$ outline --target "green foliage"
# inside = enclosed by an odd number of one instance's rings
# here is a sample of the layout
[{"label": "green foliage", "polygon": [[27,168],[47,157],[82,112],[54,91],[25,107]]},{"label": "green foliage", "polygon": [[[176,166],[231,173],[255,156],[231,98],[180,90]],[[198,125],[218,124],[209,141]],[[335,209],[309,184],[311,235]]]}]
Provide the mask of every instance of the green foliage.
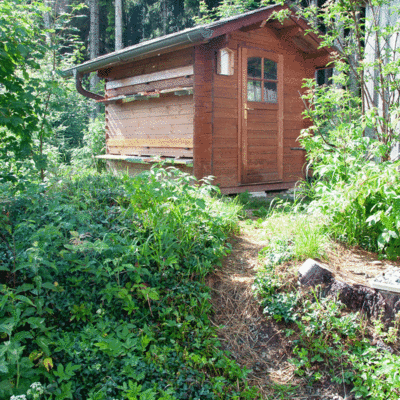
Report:
[{"label": "green foliage", "polygon": [[269,268],[283,263],[287,261],[292,260],[294,256],[293,249],[293,244],[287,239],[279,239],[272,240],[270,244],[261,251],[259,255],[261,258],[265,258],[266,267]]},{"label": "green foliage", "polygon": [[263,309],[263,313],[274,318],[278,322],[283,321],[286,323],[292,322],[296,319],[295,311],[298,300],[298,296],[297,292],[288,292],[290,293],[281,292],[285,285],[285,283],[281,277],[275,273],[275,266],[280,264],[293,258],[292,245],[286,241],[278,240],[262,250],[259,256],[263,260],[265,260],[265,268],[258,273],[254,283],[253,289]]},{"label": "green foliage", "polygon": [[[313,372],[312,366],[319,363],[324,363],[325,366],[331,366],[342,358],[351,341],[357,338],[359,325],[358,314],[348,314],[343,316],[341,312],[343,306],[338,302],[326,299],[319,301],[318,299],[314,302],[307,301],[303,306],[302,315],[296,322],[300,332],[299,339],[295,342],[294,353],[298,358],[291,361],[297,366],[297,373],[301,375],[305,373],[309,376],[313,376]],[[315,378],[319,380],[323,376],[320,370]]]},{"label": "green foliage", "polygon": [[192,18],[196,25],[208,24],[214,21],[234,16],[259,7],[256,1],[252,0],[223,0],[214,8],[210,9],[205,1],[206,0],[200,0],[199,7],[199,15]]},{"label": "green foliage", "polygon": [[353,100],[350,92],[335,87],[321,88],[316,87],[315,82],[310,81],[306,83],[309,90],[305,97],[311,105],[306,114],[315,124],[303,132],[300,141],[307,151],[307,156],[314,172],[314,182],[309,193],[313,201],[310,205],[309,212],[326,216],[331,235],[352,245],[360,245],[367,249],[378,252],[387,257],[394,259],[400,255],[400,233],[399,204],[400,194],[398,162],[376,162],[379,158],[385,156],[387,148],[382,142],[366,136],[365,132],[377,123],[369,112],[362,116],[358,102]]},{"label": "green foliage", "polygon": [[67,175],[47,185],[28,187],[28,192],[2,201],[0,253],[6,255],[0,259],[1,298],[0,305],[0,366],[1,370],[0,397],[26,394],[32,381],[45,383],[46,399],[84,398],[89,399],[125,398],[132,399],[183,399],[190,398],[215,399],[256,398],[255,389],[248,388],[244,380],[247,373],[221,351],[208,316],[211,310],[209,289],[203,284],[203,278],[228,251],[225,240],[237,222],[238,206],[213,199],[209,194],[216,189],[206,184],[199,189],[192,185],[193,178],[174,169],[153,171],[134,178],[86,173],[78,177]]},{"label": "green foliage", "polygon": [[400,360],[398,356],[371,344],[370,340],[363,338],[364,332],[359,314],[349,313],[343,314],[343,305],[337,301],[325,299],[321,301],[316,298],[316,302],[305,302],[302,317],[296,321],[299,331],[299,336],[294,342],[295,346],[293,352],[296,357],[290,361],[297,367],[296,371],[299,375],[306,376],[311,381],[320,380],[329,375],[339,384],[345,383],[354,385],[352,391],[356,398],[391,399],[397,399],[400,392],[400,381],[397,373]]},{"label": "green foliage", "polygon": [[399,213],[400,207],[399,162],[378,164],[371,162],[364,166],[362,170],[349,173],[349,181],[340,181],[335,184],[329,181],[321,180],[316,183],[313,189],[314,200],[310,205],[310,209],[327,216],[331,234],[340,240],[353,244],[359,244],[370,250],[380,252],[383,256],[394,259],[400,255],[400,224]]},{"label": "green foliage", "polygon": [[83,133],[83,146],[72,149],[72,157],[71,162],[73,166],[79,169],[84,168],[97,167],[99,170],[103,166],[101,161],[94,158],[94,156],[105,154],[105,117],[103,113],[94,120],[90,121],[87,128]]},{"label": "green foliage", "polygon": [[83,6],[76,6],[71,9],[71,13],[51,13],[52,27],[46,31],[42,29],[42,15],[50,11],[39,2],[35,2],[27,6],[14,2],[6,1],[1,3],[1,33],[5,37],[2,40],[1,63],[3,67],[0,78],[0,135],[2,139],[0,147],[0,179],[16,182],[17,190],[21,189],[27,180],[37,180],[39,170],[41,180],[45,180],[46,170],[54,174],[61,162],[70,162],[71,148],[81,146],[82,132],[88,121],[88,113],[91,106],[82,96],[77,93],[72,81],[66,81],[58,75],[57,70],[77,61],[79,44],[76,34],[70,27],[71,21],[81,10]]},{"label": "green foliage", "polygon": [[321,177],[334,183],[344,180],[349,180],[350,174],[362,168],[374,154],[371,140],[363,134],[368,125],[361,115],[360,100],[349,91],[332,86],[318,86],[314,80],[306,80],[304,84],[308,91],[303,97],[309,105],[304,114],[306,118],[312,120],[312,125],[301,133],[299,142],[306,148],[308,161],[317,177]]},{"label": "green foliage", "polygon": [[263,206],[251,211],[258,216],[258,211],[264,215],[264,221],[260,218],[256,223],[263,233],[269,244],[260,252],[259,256],[264,259],[268,265],[278,265],[292,259],[299,260],[303,260],[309,258],[323,257],[326,248],[329,244],[324,223],[317,212],[314,216],[307,206],[298,202],[294,204],[292,203],[274,198],[270,203],[267,209]]},{"label": "green foliage", "polygon": [[356,398],[372,398],[378,400],[393,400],[398,399],[400,392],[400,380],[398,375],[398,371],[400,360],[399,356],[381,350],[364,342],[363,345],[356,348],[352,354],[349,354],[349,359],[357,373],[351,378],[354,385],[353,392]]},{"label": "green foliage", "polygon": [[[303,99],[307,105],[304,115],[311,121],[311,126],[302,132],[300,142],[307,151],[308,166],[313,172],[313,184],[308,195],[313,199],[309,211],[325,219],[327,223],[327,229],[332,236],[353,245],[360,245],[369,250],[380,252],[382,256],[394,259],[400,255],[399,185],[398,162],[388,161],[392,147],[399,139],[399,121],[400,99],[396,94],[399,88],[399,65],[397,40],[400,30],[398,7],[388,0],[378,1],[368,1],[362,6],[367,8],[365,16],[360,12],[360,4],[352,1],[332,2],[323,7],[312,6],[302,9],[300,3],[295,11],[310,21],[312,31],[321,37],[322,46],[338,46],[340,51],[335,57],[335,72],[331,86],[318,87],[314,80],[307,80],[304,85],[307,89]],[[283,18],[288,17],[286,12],[276,16]],[[391,17],[387,19],[383,18],[384,14]]]},{"label": "green foliage", "polygon": [[274,293],[269,296],[266,296],[261,303],[264,308],[263,313],[274,318],[278,322],[282,321],[286,323],[294,322],[296,318],[295,310],[298,303],[298,294],[295,292],[291,292],[289,293]]},{"label": "green foliage", "polygon": [[[311,103],[308,111],[313,123],[313,130],[321,134],[321,125],[333,125],[333,131],[339,132],[346,126],[354,130],[365,129],[364,122],[369,127],[369,136],[373,137],[383,161],[388,161],[392,145],[399,140],[398,126],[400,106],[400,98],[396,94],[400,87],[398,76],[400,71],[398,45],[397,41],[400,33],[399,6],[390,0],[368,0],[362,5],[351,0],[345,0],[340,2],[329,2],[323,8],[312,5],[303,9],[301,1],[295,2],[290,5],[299,16],[307,18],[310,24],[310,30],[321,38],[321,46],[335,47],[339,50],[332,56],[336,72],[332,79],[334,84],[344,89],[344,95],[336,91],[338,99],[324,97],[318,101],[317,108],[314,108],[315,102]],[[285,10],[275,15],[282,20],[289,15]],[[330,119],[329,105],[334,105],[337,111]],[[327,115],[319,119],[320,106],[326,110]],[[352,114],[359,115],[353,122],[345,117]],[[362,7],[365,11],[365,15],[362,14]],[[328,104],[324,101],[328,99]]]},{"label": "green foliage", "polygon": [[[38,131],[41,99],[37,95],[37,89],[40,83],[31,73],[40,69],[40,60],[44,57],[45,49],[42,44],[43,35],[37,22],[40,10],[37,2],[27,6],[7,0],[0,2],[0,120],[0,137],[1,141],[0,152],[0,161],[8,160],[13,158],[20,159],[29,155],[32,143],[32,133]],[[4,179],[15,179],[11,171],[0,171]]]}]

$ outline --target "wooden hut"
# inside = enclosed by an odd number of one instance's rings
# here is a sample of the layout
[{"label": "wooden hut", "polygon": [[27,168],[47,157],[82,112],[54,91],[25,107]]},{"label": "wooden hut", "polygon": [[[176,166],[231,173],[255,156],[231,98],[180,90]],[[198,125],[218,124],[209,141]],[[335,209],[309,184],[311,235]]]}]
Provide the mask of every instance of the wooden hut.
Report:
[{"label": "wooden hut", "polygon": [[[297,141],[300,131],[307,124],[302,117],[303,105],[300,95],[303,78],[313,78],[317,69],[324,68],[330,60],[329,49],[320,49],[318,37],[310,33],[306,34],[307,22],[293,15],[282,23],[273,18],[273,13],[287,6],[270,6],[206,25],[192,28],[138,44],[94,59],[65,71],[64,76],[75,75],[78,91],[105,104],[107,154],[102,156],[115,168],[138,172],[162,158],[199,178],[212,175],[223,193],[236,193],[244,191],[275,190],[290,188],[304,176],[305,153]],[[105,97],[87,91],[81,87],[81,76],[94,71],[105,80]]]}]

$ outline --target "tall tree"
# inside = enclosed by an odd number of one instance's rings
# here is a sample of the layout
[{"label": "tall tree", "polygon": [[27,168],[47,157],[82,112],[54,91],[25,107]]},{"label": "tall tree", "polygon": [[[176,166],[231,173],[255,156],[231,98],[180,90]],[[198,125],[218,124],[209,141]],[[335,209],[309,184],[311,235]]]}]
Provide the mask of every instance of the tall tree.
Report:
[{"label": "tall tree", "polygon": [[44,0],[44,4],[46,8],[43,18],[44,20],[44,25],[46,32],[46,40],[47,44],[50,44],[50,31],[49,33],[51,22],[51,18],[50,14],[51,10],[51,0]]},{"label": "tall tree", "polygon": [[122,0],[115,0],[115,50],[119,50],[123,48],[123,39],[122,35],[123,29],[122,5]]},{"label": "tall tree", "polygon": [[168,16],[166,0],[162,0],[161,2],[162,12],[162,31],[163,35],[165,35],[167,34],[167,30]]},{"label": "tall tree", "polygon": [[[99,4],[98,0],[89,0],[90,14],[90,30],[89,41],[90,55],[90,59],[93,59],[99,56],[100,52],[100,45],[99,34],[100,36],[99,27]],[[95,89],[99,79],[96,74],[92,74],[90,83],[91,91]]]},{"label": "tall tree", "polygon": [[[90,55],[90,59],[94,59],[100,55],[100,44],[99,13],[99,0],[89,0],[90,12],[90,30],[89,39]],[[99,78],[96,73],[92,73],[90,80],[90,85],[91,91],[95,91],[97,86],[99,82]],[[95,119],[100,109],[99,105],[97,103],[96,106],[93,110],[92,115],[92,119]]]}]

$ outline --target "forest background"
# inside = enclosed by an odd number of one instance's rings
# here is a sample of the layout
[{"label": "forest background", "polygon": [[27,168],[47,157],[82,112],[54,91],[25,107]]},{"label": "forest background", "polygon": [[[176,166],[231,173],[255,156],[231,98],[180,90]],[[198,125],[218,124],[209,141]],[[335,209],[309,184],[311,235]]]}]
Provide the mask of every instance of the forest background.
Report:
[{"label": "forest background", "polygon": [[[92,156],[104,152],[103,112],[100,106],[78,94],[72,81],[61,78],[60,71],[88,59],[165,34],[177,31],[214,18],[221,18],[259,7],[261,3],[252,0],[216,1],[181,0],[141,1],[126,0],[113,2],[102,0],[78,1],[68,0],[40,1],[8,0],[0,3],[1,49],[0,84],[3,88],[0,99],[0,157],[1,161],[0,174],[6,180],[19,181],[26,179],[29,174],[38,171],[43,181],[46,169],[49,173],[72,161],[76,164],[93,164]],[[104,89],[93,73],[83,84],[100,93]],[[217,7],[214,16],[210,11],[213,7]]]}]

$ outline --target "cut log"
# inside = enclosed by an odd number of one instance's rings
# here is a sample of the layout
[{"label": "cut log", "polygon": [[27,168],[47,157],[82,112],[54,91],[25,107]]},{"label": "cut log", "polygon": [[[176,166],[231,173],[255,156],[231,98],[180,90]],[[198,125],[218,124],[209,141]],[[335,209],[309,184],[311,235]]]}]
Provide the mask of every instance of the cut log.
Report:
[{"label": "cut log", "polygon": [[329,271],[316,261],[312,259],[307,259],[300,268],[298,272],[300,285],[305,286],[315,286],[319,284],[327,284],[331,283],[334,279],[333,274]]},{"label": "cut log", "polygon": [[307,259],[299,269],[298,273],[299,277],[299,285],[306,287],[313,287],[317,285],[323,285],[325,288],[323,292],[323,296],[337,299],[352,311],[359,311],[365,313],[368,317],[377,319],[381,318],[385,323],[390,324],[400,310],[400,294],[384,290],[376,289],[360,284],[352,284],[337,280],[331,272],[320,263],[311,259]]}]

